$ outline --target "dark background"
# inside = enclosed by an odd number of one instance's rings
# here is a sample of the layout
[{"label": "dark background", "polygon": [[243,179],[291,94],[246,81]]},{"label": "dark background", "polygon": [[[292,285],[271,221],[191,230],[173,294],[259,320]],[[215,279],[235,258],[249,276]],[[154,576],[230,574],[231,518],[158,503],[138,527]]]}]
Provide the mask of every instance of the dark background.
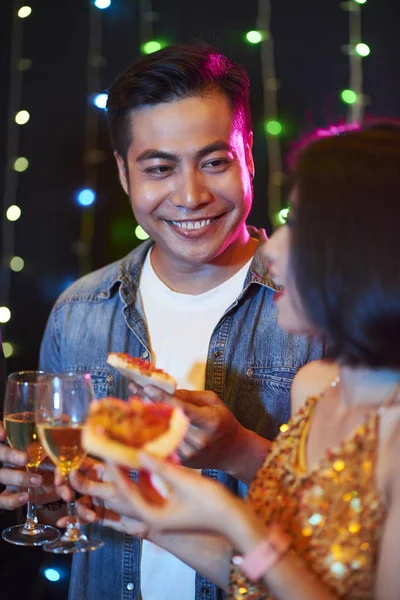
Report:
[{"label": "dark background", "polygon": [[[10,288],[0,289],[0,305],[7,303],[13,313],[10,322],[2,326],[3,338],[14,345],[14,354],[7,361],[8,372],[24,368],[36,368],[40,341],[48,314],[59,293],[89,267],[95,269],[122,256],[138,243],[133,232],[136,225],[128,202],[119,185],[108,138],[104,112],[93,107],[99,114],[98,149],[104,153],[105,160],[89,172],[96,177],[97,200],[93,211],[77,206],[74,194],[87,183],[88,169],[84,161],[85,125],[88,101],[87,66],[91,2],[87,0],[31,0],[32,14],[22,22],[23,57],[32,59],[32,67],[22,74],[21,108],[30,111],[30,121],[19,129],[18,155],[27,157],[31,164],[19,177],[16,198],[4,198],[5,172],[9,167],[6,149],[9,104],[11,40],[13,14],[23,3],[1,0],[0,21],[0,82],[0,190],[2,215],[10,203],[17,203],[24,211],[14,227],[15,236],[14,253],[25,260],[25,269],[19,273],[11,273]],[[276,72],[281,85],[278,96],[279,115],[284,127],[281,139],[284,154],[299,133],[346,119],[347,107],[340,99],[340,91],[349,85],[349,58],[341,49],[348,41],[348,14],[337,0],[272,0],[272,32],[274,37]],[[156,18],[153,23],[154,37],[172,43],[201,39],[213,44],[247,69],[252,83],[251,102],[255,134],[254,150],[256,163],[255,200],[250,223],[269,229],[267,189],[268,170],[263,122],[260,46],[245,43],[245,32],[256,27],[258,0],[155,0],[151,4]],[[364,60],[364,90],[370,100],[367,111],[370,115],[399,117],[400,84],[398,31],[400,12],[399,0],[369,0],[363,7],[363,40],[371,47],[371,55]],[[112,5],[101,13],[102,42],[98,92],[104,91],[120,71],[139,57],[144,25],[140,8],[147,3],[136,0],[112,0]],[[1,578],[15,581],[15,594],[28,598],[23,589],[30,589],[30,598],[63,598],[68,577],[68,560],[56,559],[37,550],[14,549],[3,543],[1,553],[9,559],[3,562]],[[94,240],[86,262],[79,259],[82,220],[94,218]],[[46,584],[42,574],[45,562],[60,565],[62,576],[59,583]],[[7,566],[10,562],[15,565],[15,573]]]}]

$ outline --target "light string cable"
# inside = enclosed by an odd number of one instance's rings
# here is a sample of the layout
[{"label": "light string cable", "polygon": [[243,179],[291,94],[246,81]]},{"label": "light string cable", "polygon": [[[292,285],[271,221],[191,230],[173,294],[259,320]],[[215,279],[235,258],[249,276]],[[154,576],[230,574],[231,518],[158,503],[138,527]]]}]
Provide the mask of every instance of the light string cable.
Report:
[{"label": "light string cable", "polygon": [[281,148],[279,137],[280,131],[276,133],[268,131],[268,123],[273,122],[279,123],[278,118],[278,89],[279,85],[276,78],[275,67],[274,41],[271,31],[271,0],[259,0],[258,8],[257,29],[261,31],[263,35],[261,43],[261,59],[263,94],[263,103],[266,141],[267,145],[267,153],[269,166],[268,187],[268,214],[270,221],[274,227],[277,223],[277,215],[281,207],[282,186],[283,182]]},{"label": "light string cable", "polygon": [[363,92],[363,66],[362,62],[364,57],[368,56],[370,51],[368,46],[362,43],[362,6],[367,0],[349,0],[348,2],[342,3],[342,7],[349,12],[349,45],[346,49],[349,56],[349,91],[352,95],[349,104],[347,121],[350,123],[357,123],[361,122],[364,116],[365,98]]},{"label": "light string cable", "polygon": [[[85,188],[92,190],[96,196],[98,180],[98,165],[104,161],[104,153],[97,149],[100,112],[93,103],[93,97],[100,89],[100,70],[104,63],[102,55],[102,10],[98,10],[94,4],[89,0],[89,30],[88,51],[86,73],[86,96],[87,100],[85,120],[84,143],[84,152],[83,156],[84,166],[84,178]],[[92,250],[95,227],[96,201],[82,209],[80,237],[77,249],[80,277],[92,270],[93,257]]]},{"label": "light string cable", "polygon": [[[26,120],[17,121],[21,111],[23,71],[30,67],[31,61],[22,57],[24,19],[30,15],[31,10],[28,6],[21,8],[21,3],[17,0],[13,0],[12,12],[10,60],[10,81],[8,103],[7,120],[5,174],[4,193],[2,207],[2,228],[1,239],[2,255],[0,275],[0,321],[3,331],[3,339],[8,340],[4,330],[11,317],[9,306],[11,291],[11,270],[20,271],[24,262],[18,257],[14,257],[15,249],[15,223],[21,215],[21,211],[17,204],[20,172],[26,170],[29,162],[23,157],[19,157],[20,126],[29,120],[29,113],[25,110]],[[6,358],[12,354],[12,344],[5,341],[3,347]],[[17,258],[21,265],[17,268],[13,268],[13,261]]]}]

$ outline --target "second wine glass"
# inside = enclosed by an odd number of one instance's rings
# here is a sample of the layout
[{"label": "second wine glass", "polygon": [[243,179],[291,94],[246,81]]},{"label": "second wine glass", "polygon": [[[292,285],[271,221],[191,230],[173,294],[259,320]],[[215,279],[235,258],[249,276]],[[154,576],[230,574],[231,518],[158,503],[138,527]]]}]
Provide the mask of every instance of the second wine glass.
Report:
[{"label": "second wine glass", "polygon": [[[47,382],[46,390],[38,400],[36,407],[36,422],[41,441],[48,455],[64,476],[67,482],[71,471],[78,469],[87,454],[81,445],[82,432],[90,402],[95,399],[90,374],[78,373],[65,373],[59,374],[46,375]],[[64,535],[54,544],[50,544],[44,547],[46,551],[55,553],[64,554],[94,550],[104,545],[101,540],[88,538],[81,530],[76,512],[75,501],[68,502],[68,523]]]}]

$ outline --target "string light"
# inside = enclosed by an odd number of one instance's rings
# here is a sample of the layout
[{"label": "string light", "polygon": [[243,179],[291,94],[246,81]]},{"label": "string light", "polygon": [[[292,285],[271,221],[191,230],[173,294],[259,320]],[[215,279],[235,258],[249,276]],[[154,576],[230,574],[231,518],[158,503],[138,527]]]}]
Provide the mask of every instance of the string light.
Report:
[{"label": "string light", "polygon": [[276,218],[277,222],[280,224],[285,224],[289,213],[289,208],[283,208],[277,213]]},{"label": "string light", "polygon": [[18,11],[18,17],[22,19],[25,18],[27,18],[32,12],[32,8],[29,6],[22,6]]},{"label": "string light", "polygon": [[11,205],[7,210],[6,212],[6,216],[8,220],[13,222],[18,220],[20,218],[21,214],[21,210],[19,206],[15,205]]},{"label": "string light", "polygon": [[4,324],[10,321],[11,317],[11,312],[9,308],[5,306],[1,306],[0,309],[0,323],[2,323]]},{"label": "string light", "polygon": [[135,229],[135,236],[140,240],[145,240],[149,238],[150,236],[144,230],[140,225],[136,225],[138,226]]},{"label": "string light", "polygon": [[277,136],[281,134],[282,132],[282,126],[280,122],[276,120],[267,120],[265,124],[265,129],[268,134],[273,136]]},{"label": "string light", "polygon": [[59,581],[61,576],[58,570],[53,568],[47,568],[44,570],[44,574],[45,578],[52,582],[54,582]]},{"label": "string light", "polygon": [[369,55],[370,53],[370,49],[368,45],[364,43],[359,43],[355,46],[355,50],[358,55],[362,57],[365,57]]},{"label": "string light", "polygon": [[152,41],[145,42],[141,47],[141,52],[144,54],[150,54],[155,52],[161,49],[163,45],[160,41],[154,40],[150,40]]},{"label": "string light", "polygon": [[108,8],[111,4],[111,0],[95,0],[94,5],[97,8],[102,10]]},{"label": "string light", "polygon": [[245,37],[247,41],[251,44],[257,44],[263,41],[264,37],[263,32],[256,30],[252,30],[247,32]]},{"label": "string light", "polygon": [[14,352],[14,349],[13,345],[9,342],[3,342],[2,345],[2,347],[5,358],[8,358],[12,356]]},{"label": "string light", "polygon": [[18,172],[23,172],[28,169],[29,164],[29,160],[25,157],[18,157],[14,162],[13,169]]},{"label": "string light", "polygon": [[77,200],[80,205],[85,207],[91,205],[95,202],[96,198],[96,194],[95,194],[94,190],[93,190],[89,188],[85,188],[78,192],[77,196]]},{"label": "string light", "polygon": [[354,0],[355,3],[360,4],[361,4],[361,5],[366,3],[368,1],[366,0]]},{"label": "string light", "polygon": [[346,89],[341,92],[341,97],[343,101],[347,104],[353,104],[357,102],[358,97],[356,93],[352,90],[348,89]]},{"label": "string light", "polygon": [[24,261],[21,257],[17,256],[14,256],[10,261],[9,266],[10,264],[10,269],[14,272],[19,272],[23,270],[24,266]]},{"label": "string light", "polygon": [[30,118],[30,114],[29,112],[25,110],[22,110],[18,112],[15,117],[15,121],[18,125],[22,125],[26,124],[29,120]]},{"label": "string light", "polygon": [[98,108],[105,110],[106,108],[108,98],[108,94],[104,93],[99,93],[101,94],[98,94],[94,97],[93,102]]}]

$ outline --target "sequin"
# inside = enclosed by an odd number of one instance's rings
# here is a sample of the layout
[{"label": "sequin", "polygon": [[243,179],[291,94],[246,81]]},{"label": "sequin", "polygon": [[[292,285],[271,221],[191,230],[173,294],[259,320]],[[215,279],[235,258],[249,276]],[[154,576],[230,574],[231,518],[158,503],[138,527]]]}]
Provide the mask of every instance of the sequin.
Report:
[{"label": "sequin", "polygon": [[322,515],[316,513],[310,517],[309,520],[308,520],[311,525],[319,525],[322,521]]},{"label": "sequin", "polygon": [[339,459],[333,463],[333,469],[338,472],[342,472],[345,467],[345,463],[343,460]]},{"label": "sequin", "polygon": [[289,428],[289,425],[287,424],[282,424],[280,427],[280,431],[282,432],[286,432]]},{"label": "sequin", "polygon": [[[372,413],[367,417],[363,426],[359,428],[339,446],[324,457],[318,468],[308,473],[300,468],[299,453],[300,441],[319,398],[309,398],[303,410],[290,420],[287,431],[281,432],[250,487],[248,501],[267,525],[273,522],[281,525],[291,537],[293,549],[297,554],[336,597],[354,600],[371,600],[374,596],[376,560],[385,514],[384,505],[376,488],[375,473],[378,423],[379,415]],[[239,566],[232,566],[228,599],[233,600],[275,600],[261,583],[253,584],[244,577]]]}]

